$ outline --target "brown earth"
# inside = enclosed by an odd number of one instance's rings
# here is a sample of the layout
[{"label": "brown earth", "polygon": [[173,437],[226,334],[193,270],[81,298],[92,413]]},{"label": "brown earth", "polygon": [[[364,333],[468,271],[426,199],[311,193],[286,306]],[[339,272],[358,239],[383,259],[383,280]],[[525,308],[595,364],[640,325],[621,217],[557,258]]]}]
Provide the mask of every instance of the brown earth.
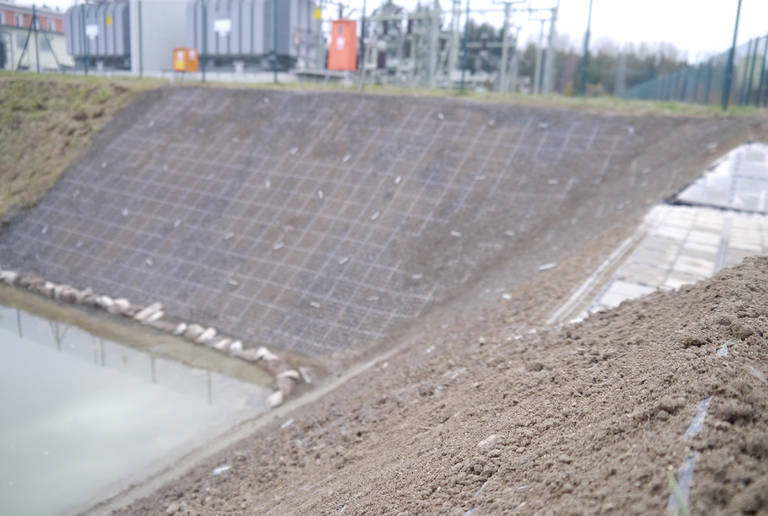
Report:
[{"label": "brown earth", "polygon": [[[657,293],[559,330],[517,333],[537,312],[548,285],[559,280],[557,274],[543,275],[515,293],[508,303],[489,305],[455,320],[435,317],[395,356],[347,382],[319,402],[300,409],[195,468],[184,477],[125,509],[125,513],[262,513],[283,514],[378,513],[405,514],[439,513],[458,514],[478,508],[477,513],[663,513],[669,498],[668,473],[674,473],[692,450],[699,453],[689,505],[695,514],[766,513],[768,476],[768,386],[765,379],[768,355],[768,258],[754,257],[705,281],[677,292]],[[699,400],[714,397],[702,432],[688,443],[682,438]],[[233,469],[214,477],[212,469],[228,463]],[[727,342],[730,355],[721,358],[715,351]]]}]

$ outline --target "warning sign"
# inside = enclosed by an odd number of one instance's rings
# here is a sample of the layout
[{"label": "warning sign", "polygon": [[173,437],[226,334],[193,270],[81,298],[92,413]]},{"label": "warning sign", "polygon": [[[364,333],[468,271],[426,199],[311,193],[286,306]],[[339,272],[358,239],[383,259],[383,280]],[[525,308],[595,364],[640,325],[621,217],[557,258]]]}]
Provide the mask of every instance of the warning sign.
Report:
[{"label": "warning sign", "polygon": [[321,20],[322,18],[322,12],[320,6],[316,7],[314,11],[313,18],[316,20]]}]

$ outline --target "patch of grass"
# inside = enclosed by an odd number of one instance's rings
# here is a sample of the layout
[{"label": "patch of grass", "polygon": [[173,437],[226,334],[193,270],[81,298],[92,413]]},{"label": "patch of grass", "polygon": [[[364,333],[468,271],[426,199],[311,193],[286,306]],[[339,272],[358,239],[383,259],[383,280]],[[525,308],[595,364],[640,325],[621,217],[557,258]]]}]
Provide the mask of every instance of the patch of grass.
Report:
[{"label": "patch of grass", "polygon": [[347,84],[341,83],[301,82],[279,83],[236,83],[206,82],[205,86],[215,88],[252,88],[266,90],[345,92],[352,93],[362,93],[414,97],[456,98],[473,101],[502,103],[535,107],[551,107],[583,110],[603,113],[644,116],[653,115],[706,117],[734,116],[763,117],[768,116],[768,110],[751,106],[733,106],[726,114],[718,106],[666,101],[661,102],[653,101],[628,100],[615,97],[569,97],[562,95],[532,95],[517,93],[483,92],[469,91],[462,93],[456,90],[367,84],[362,90],[357,82]]},{"label": "patch of grass", "polygon": [[674,476],[671,472],[668,472],[668,476],[670,489],[673,497],[677,505],[678,510],[677,513],[680,516],[690,516],[690,513],[687,502]]},{"label": "patch of grass", "polygon": [[128,79],[114,79],[1,72],[0,77],[0,216],[5,222],[17,209],[32,207],[57,182],[64,170],[87,149],[92,137],[117,113],[130,103],[136,94],[145,90],[159,87],[160,81],[143,81]]}]

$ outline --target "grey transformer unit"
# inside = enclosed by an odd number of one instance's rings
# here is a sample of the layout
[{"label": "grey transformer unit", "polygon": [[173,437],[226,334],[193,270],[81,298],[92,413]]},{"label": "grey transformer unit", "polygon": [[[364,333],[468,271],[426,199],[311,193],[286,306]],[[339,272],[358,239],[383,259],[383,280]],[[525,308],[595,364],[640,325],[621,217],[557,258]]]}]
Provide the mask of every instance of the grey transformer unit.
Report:
[{"label": "grey transformer unit", "polygon": [[[187,8],[187,46],[196,48],[208,66],[228,67],[237,62],[257,68],[271,68],[274,54],[274,0],[191,0]],[[287,69],[302,61],[310,63],[319,50],[320,21],[313,18],[316,5],[313,0],[277,0],[277,56],[280,69]]]},{"label": "grey transformer unit", "polygon": [[87,60],[91,63],[100,61],[114,67],[125,68],[130,67],[130,43],[129,6],[127,2],[106,2],[98,4],[81,4],[70,7],[65,14],[66,51],[79,62]]}]

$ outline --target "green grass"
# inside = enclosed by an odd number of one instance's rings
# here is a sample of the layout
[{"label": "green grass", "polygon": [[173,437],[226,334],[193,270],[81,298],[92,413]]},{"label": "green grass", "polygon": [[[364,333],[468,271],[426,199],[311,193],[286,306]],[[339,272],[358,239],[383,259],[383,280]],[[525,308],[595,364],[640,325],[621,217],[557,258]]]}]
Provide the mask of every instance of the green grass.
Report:
[{"label": "green grass", "polygon": [[[397,96],[465,99],[474,101],[500,103],[538,107],[551,107],[582,110],[606,113],[644,116],[649,115],[711,117],[733,116],[763,117],[768,115],[768,111],[762,108],[734,106],[725,113],[717,106],[665,101],[661,102],[653,101],[628,100],[610,96],[596,97],[569,97],[562,95],[532,95],[516,93],[482,92],[468,91],[464,93],[454,90],[367,84],[361,89],[358,83],[351,84],[310,82],[272,83],[231,83],[207,82],[204,86],[215,88],[250,88],[266,90],[339,92],[376,94]],[[188,85],[201,85],[201,83],[184,83]]]},{"label": "green grass", "polygon": [[131,102],[135,95],[142,91],[158,87],[161,83],[157,81],[140,81],[129,79],[110,79],[2,72],[0,76],[0,218],[6,222],[17,209],[33,206],[57,182],[64,170],[87,149],[92,137],[117,113]]}]

